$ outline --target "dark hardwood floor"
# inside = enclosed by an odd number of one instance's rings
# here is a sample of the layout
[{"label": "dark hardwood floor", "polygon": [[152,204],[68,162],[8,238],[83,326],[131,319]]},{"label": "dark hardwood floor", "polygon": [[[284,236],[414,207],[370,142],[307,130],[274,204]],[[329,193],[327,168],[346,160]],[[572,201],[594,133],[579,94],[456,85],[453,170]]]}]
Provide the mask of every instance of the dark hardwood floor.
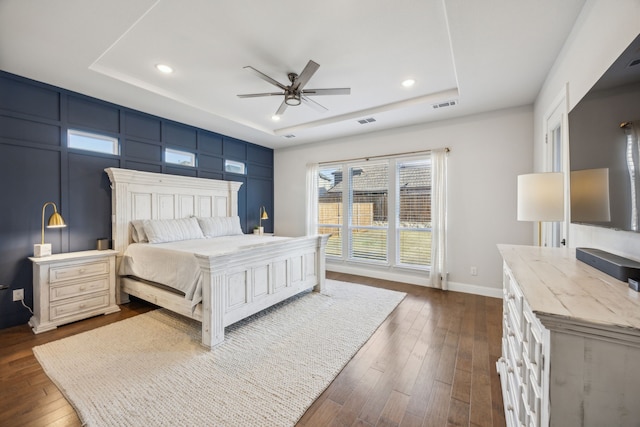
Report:
[{"label": "dark hardwood floor", "polygon": [[[327,272],[327,278],[354,282],[406,292],[407,296],[309,409],[299,422],[298,426],[505,426],[499,378],[494,365],[501,352],[502,302],[498,299],[453,292],[447,292],[389,281]],[[155,307],[136,301],[122,306],[119,313],[96,317],[60,327],[56,330],[36,335],[26,325],[0,330],[0,426],[81,426],[74,410],[46,375],[33,355],[32,347],[114,322],[149,311]]]}]

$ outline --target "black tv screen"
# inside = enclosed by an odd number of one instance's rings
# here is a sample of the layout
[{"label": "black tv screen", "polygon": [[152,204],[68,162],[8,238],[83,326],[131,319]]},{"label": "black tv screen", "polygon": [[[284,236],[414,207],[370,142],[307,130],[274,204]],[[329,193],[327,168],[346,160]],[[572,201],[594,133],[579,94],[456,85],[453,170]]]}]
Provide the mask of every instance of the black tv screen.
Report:
[{"label": "black tv screen", "polygon": [[[612,65],[584,97],[569,113],[569,144],[571,176],[571,221],[575,223],[583,223],[631,231],[639,231],[640,189],[640,34]],[[585,192],[584,184],[580,187],[580,178],[585,171],[596,170],[604,170],[608,178],[608,187],[609,217],[601,215],[592,215],[582,209],[585,205],[584,200],[578,200]],[[586,187],[586,195],[595,195],[597,186],[590,182]]]}]

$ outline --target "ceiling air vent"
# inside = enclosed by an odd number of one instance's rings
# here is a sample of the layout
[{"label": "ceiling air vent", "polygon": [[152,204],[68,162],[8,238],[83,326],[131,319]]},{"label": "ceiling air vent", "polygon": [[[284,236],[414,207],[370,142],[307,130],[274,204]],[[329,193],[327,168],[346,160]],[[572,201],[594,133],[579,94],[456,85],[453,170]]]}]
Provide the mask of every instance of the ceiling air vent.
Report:
[{"label": "ceiling air vent", "polygon": [[283,136],[286,138],[295,138],[295,135],[291,134],[288,134]]},{"label": "ceiling air vent", "polygon": [[432,105],[433,109],[437,109],[445,107],[453,106],[457,105],[457,100],[451,100],[445,102],[434,104]]},{"label": "ceiling air vent", "polygon": [[360,124],[364,124],[371,123],[376,121],[376,119],[372,118],[366,118],[368,119],[364,119],[358,120],[359,125]]}]

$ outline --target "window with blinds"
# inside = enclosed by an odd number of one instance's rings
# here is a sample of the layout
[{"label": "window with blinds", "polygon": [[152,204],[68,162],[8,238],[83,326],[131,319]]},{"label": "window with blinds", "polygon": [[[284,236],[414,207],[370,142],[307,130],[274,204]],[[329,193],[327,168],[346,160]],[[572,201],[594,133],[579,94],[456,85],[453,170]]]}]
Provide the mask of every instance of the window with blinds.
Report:
[{"label": "window with blinds", "polygon": [[376,160],[366,160],[319,166],[318,215],[318,233],[331,234],[326,252],[329,257],[336,257],[345,261],[364,262],[402,268],[429,269],[431,256],[431,162],[428,154],[418,157],[388,158]]},{"label": "window with blinds", "polygon": [[397,180],[397,201],[396,205],[397,237],[399,244],[397,263],[401,265],[414,266],[428,266],[431,258],[431,166],[429,158],[417,160],[398,161],[396,166]]},{"label": "window with blinds", "polygon": [[342,196],[343,186],[343,174],[341,165],[334,167],[319,167],[318,187],[318,234],[329,234],[330,236],[326,246],[326,255],[338,257],[342,257],[342,240],[343,210],[343,200]]},{"label": "window with blinds", "polygon": [[381,261],[387,261],[387,244],[388,226],[389,166],[387,161],[378,164],[369,162],[349,166],[349,222],[349,259],[356,260]]}]

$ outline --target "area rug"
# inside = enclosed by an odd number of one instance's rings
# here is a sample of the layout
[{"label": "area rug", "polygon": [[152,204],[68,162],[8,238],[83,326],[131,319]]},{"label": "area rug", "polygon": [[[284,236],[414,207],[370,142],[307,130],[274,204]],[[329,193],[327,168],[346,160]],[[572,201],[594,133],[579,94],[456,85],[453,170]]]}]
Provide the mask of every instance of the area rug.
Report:
[{"label": "area rug", "polygon": [[404,297],[403,293],[328,279],[325,294],[306,292],[227,328],[224,343],[210,351],[200,345],[201,324],[160,309],[80,334],[33,348],[35,355],[47,374],[75,408],[84,425],[95,426],[293,426]]}]

